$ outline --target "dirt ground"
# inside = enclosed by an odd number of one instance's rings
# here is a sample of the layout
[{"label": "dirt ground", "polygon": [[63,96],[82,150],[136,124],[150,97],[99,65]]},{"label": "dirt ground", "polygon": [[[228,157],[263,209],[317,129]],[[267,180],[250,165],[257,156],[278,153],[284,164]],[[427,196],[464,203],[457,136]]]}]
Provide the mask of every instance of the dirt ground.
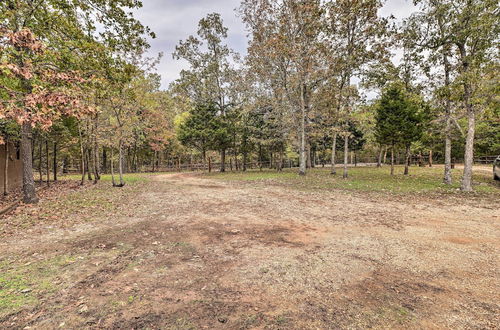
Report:
[{"label": "dirt ground", "polygon": [[13,272],[17,268],[43,273],[46,285],[21,290],[14,294],[31,294],[37,301],[0,316],[0,328],[34,328],[215,329],[320,329],[411,328],[494,329],[500,324],[500,213],[497,202],[463,196],[427,196],[411,197],[338,191],[296,191],[286,187],[261,183],[224,182],[189,174],[159,175],[139,190],[136,198],[113,216],[100,218],[92,223],[75,224],[66,228],[38,228],[35,235],[29,233],[10,235],[0,242],[0,265]]}]

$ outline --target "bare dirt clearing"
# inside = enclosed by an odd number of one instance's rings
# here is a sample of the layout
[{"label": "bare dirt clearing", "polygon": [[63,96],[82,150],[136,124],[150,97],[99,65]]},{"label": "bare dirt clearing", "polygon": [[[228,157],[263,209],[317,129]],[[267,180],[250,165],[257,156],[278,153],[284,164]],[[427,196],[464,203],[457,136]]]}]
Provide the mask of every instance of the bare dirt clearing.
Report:
[{"label": "bare dirt clearing", "polygon": [[78,217],[68,218],[66,227],[37,225],[26,234],[6,230],[0,244],[0,328],[162,328],[173,329],[222,328],[266,328],[299,329],[335,328],[495,328],[500,322],[499,291],[500,211],[487,200],[468,199],[466,195],[409,198],[340,191],[299,191],[283,186],[261,183],[223,182],[189,174],[153,175],[150,182],[138,184],[123,209],[113,209],[111,217],[104,209],[96,209],[93,222],[80,223]]}]

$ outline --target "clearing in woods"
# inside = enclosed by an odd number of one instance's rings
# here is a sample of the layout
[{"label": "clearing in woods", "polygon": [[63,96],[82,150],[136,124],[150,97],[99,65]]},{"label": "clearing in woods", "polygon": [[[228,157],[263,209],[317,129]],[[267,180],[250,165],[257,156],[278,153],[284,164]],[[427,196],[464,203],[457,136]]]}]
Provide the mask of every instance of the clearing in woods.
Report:
[{"label": "clearing in woods", "polygon": [[[385,194],[362,191],[298,189],[272,181],[219,180],[219,176],[208,177],[197,174],[164,174],[146,177],[124,188],[112,190],[107,183],[63,196],[62,206],[51,200],[44,201],[28,216],[22,214],[30,209],[10,217],[0,228],[0,328],[7,328],[124,328],[209,329],[260,328],[302,329],[333,328],[493,328],[500,323],[499,314],[499,224],[498,195],[428,194]],[[64,213],[72,207],[82,213]]]}]

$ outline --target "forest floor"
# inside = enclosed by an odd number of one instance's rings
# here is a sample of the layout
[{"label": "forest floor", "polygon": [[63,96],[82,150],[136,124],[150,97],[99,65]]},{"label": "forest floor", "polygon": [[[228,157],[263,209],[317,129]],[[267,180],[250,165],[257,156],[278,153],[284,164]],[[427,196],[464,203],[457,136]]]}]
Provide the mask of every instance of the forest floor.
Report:
[{"label": "forest floor", "polygon": [[[22,328],[231,329],[446,328],[463,329],[494,328],[500,324],[500,214],[499,210],[500,188],[484,174],[482,193],[464,194],[429,186],[412,189],[382,189],[377,183],[371,191],[361,184],[333,183],[326,170],[317,169],[303,182],[285,172],[280,178],[272,171],[243,174],[217,174],[207,175],[184,173],[133,176],[131,182],[123,188],[110,188],[109,181],[65,191],[56,196],[43,198],[38,206],[22,208],[0,221],[0,328]],[[414,187],[413,178],[401,185]],[[433,171],[420,168],[418,176]],[[361,175],[363,168],[350,173]]]}]

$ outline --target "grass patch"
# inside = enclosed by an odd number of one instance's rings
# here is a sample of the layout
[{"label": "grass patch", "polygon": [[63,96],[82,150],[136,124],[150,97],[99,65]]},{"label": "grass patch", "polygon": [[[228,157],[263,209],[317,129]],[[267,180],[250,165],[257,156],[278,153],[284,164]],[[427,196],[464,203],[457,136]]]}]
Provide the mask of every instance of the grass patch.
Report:
[{"label": "grass patch", "polygon": [[0,318],[25,308],[35,306],[39,301],[39,297],[52,294],[57,290],[55,282],[56,278],[60,275],[63,268],[75,262],[74,258],[67,256],[59,256],[46,260],[32,263],[20,264],[14,264],[5,262],[0,263]]},{"label": "grass patch", "polygon": [[[271,170],[253,170],[246,172],[212,173],[205,175],[211,178],[230,181],[254,181],[271,182],[305,190],[314,189],[323,190],[336,189],[358,191],[380,192],[400,194],[410,193],[447,192],[455,192],[459,190],[460,184],[461,170],[453,170],[454,184],[450,186],[442,184],[443,169],[439,167],[429,168],[411,167],[409,176],[403,175],[403,166],[396,167],[395,175],[391,177],[389,166],[380,168],[372,167],[357,167],[349,168],[349,179],[342,179],[342,169],[338,169],[338,175],[330,175],[330,168],[318,168],[309,170],[306,176],[300,177],[295,169],[287,169],[281,173]],[[474,172],[475,191],[479,193],[491,194],[500,193],[499,185],[493,180],[491,175],[485,172]]]},{"label": "grass patch", "polygon": [[[12,226],[25,229],[33,226],[41,222],[48,224],[59,224],[66,226],[76,223],[91,222],[100,220],[104,220],[116,215],[126,215],[130,207],[140,205],[140,201],[136,198],[139,192],[143,191],[148,181],[148,176],[142,175],[136,175],[134,181],[120,188],[114,187],[106,180],[102,181],[95,185],[88,183],[83,187],[80,187],[76,181],[72,187],[63,187],[59,193],[56,189],[53,196],[42,200],[39,204],[26,209],[26,211],[15,214],[10,218],[8,223],[0,223],[0,232],[8,226]],[[65,177],[66,181],[72,179],[71,177]]]},{"label": "grass patch", "polygon": [[22,275],[14,273],[3,273],[0,277],[0,317],[4,316],[10,312],[14,312],[23,306],[32,305],[36,300],[31,293],[30,283],[27,282]]}]

